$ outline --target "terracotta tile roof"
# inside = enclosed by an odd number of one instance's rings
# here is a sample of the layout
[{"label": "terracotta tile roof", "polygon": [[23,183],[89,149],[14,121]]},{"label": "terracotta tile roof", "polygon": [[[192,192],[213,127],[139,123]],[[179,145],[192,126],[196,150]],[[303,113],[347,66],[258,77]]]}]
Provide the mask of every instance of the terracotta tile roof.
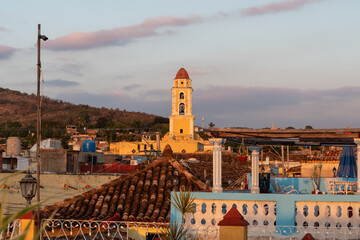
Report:
[{"label": "terracotta tile roof", "polygon": [[180,68],[177,73],[175,79],[190,79],[189,76],[189,75],[185,69],[184,68]]},{"label": "terracotta tile roof", "polygon": [[[173,155],[188,171],[190,173],[203,182],[206,183],[207,180],[212,182],[213,174],[213,168],[212,153],[184,154],[177,153]],[[224,151],[222,157],[222,185],[227,186],[229,181],[233,182],[240,178],[247,172],[249,172],[249,170],[241,166],[240,165],[235,154],[228,153]],[[187,160],[186,159],[196,158],[196,161]],[[185,160],[180,160],[184,158]]]},{"label": "terracotta tile roof", "polygon": [[[101,220],[108,220],[112,219],[130,221],[170,222],[170,197],[171,191],[176,191],[181,187],[188,191],[206,190],[206,185],[190,174],[176,161],[167,159],[156,160],[141,170],[119,178],[93,190],[44,208],[41,211],[45,218],[49,217],[53,211],[57,212],[54,218],[61,219],[67,219],[88,220],[92,219]],[[173,184],[177,182],[177,186]]]}]

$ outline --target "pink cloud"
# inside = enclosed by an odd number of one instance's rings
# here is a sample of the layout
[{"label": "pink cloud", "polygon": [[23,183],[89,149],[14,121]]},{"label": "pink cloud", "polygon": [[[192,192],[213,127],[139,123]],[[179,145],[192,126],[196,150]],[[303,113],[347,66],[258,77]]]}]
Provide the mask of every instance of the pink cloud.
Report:
[{"label": "pink cloud", "polygon": [[0,31],[2,31],[9,32],[10,30],[6,28],[0,26]]},{"label": "pink cloud", "polygon": [[166,16],[146,19],[140,24],[130,26],[114,28],[110,30],[99,30],[101,31],[82,33],[84,32],[75,32],[68,35],[59,37],[53,40],[50,40],[44,43],[44,47],[51,50],[75,50],[95,48],[106,46],[126,44],[136,39],[148,37],[159,34],[155,31],[162,27],[172,27],[189,25],[202,21],[201,17],[197,15],[191,15],[187,17],[182,17]]},{"label": "pink cloud", "polygon": [[1,46],[0,44],[0,60],[4,59],[8,59],[16,50],[16,49],[11,47],[5,46]]},{"label": "pink cloud", "polygon": [[284,1],[268,3],[268,4],[258,7],[253,7],[245,9],[241,11],[241,15],[246,16],[250,16],[263,15],[273,13],[283,12],[296,10],[308,4],[313,3],[318,1],[320,0],[284,0]]}]

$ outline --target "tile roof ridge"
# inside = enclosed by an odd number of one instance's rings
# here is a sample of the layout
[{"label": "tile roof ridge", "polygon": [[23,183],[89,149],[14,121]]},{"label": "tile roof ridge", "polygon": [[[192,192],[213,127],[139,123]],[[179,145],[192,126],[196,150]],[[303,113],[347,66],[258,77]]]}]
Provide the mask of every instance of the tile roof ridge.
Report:
[{"label": "tile roof ridge", "polygon": [[184,173],[185,176],[190,180],[201,188],[201,190],[206,190],[207,188],[206,184],[204,182],[197,178],[192,174],[184,167],[177,161],[175,159],[171,159],[173,160],[169,161],[173,167],[179,171],[180,173]]}]

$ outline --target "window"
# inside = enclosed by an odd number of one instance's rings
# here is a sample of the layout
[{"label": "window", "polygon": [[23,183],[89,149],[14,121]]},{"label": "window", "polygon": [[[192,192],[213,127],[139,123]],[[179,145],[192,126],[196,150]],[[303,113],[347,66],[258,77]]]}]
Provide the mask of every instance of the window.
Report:
[{"label": "window", "polygon": [[180,133],[183,133],[183,129],[180,129]]},{"label": "window", "polygon": [[180,99],[184,99],[184,94],[185,93],[181,92],[179,97]]},{"label": "window", "polygon": [[180,115],[184,115],[185,113],[185,104],[183,103],[182,102],[179,106],[179,113]]}]

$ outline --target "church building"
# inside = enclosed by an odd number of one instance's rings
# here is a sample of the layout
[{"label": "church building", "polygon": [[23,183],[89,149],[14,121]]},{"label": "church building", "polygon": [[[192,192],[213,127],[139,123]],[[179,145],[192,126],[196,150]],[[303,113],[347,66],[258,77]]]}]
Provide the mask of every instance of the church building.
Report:
[{"label": "church building", "polygon": [[[200,152],[204,151],[204,145],[209,145],[207,141],[203,140],[198,134],[194,132],[194,122],[195,118],[192,112],[192,94],[193,90],[192,85],[192,81],[184,68],[181,68],[177,73],[173,81],[173,87],[171,88],[172,96],[172,105],[171,114],[169,117],[169,132],[164,135],[160,142],[161,151],[163,151],[166,145],[169,144],[174,152],[191,153]],[[123,155],[139,154],[138,149],[138,145],[152,145],[156,147],[156,143],[154,140],[144,139],[140,142],[118,142],[110,144],[110,152],[114,154],[125,154]]]}]

